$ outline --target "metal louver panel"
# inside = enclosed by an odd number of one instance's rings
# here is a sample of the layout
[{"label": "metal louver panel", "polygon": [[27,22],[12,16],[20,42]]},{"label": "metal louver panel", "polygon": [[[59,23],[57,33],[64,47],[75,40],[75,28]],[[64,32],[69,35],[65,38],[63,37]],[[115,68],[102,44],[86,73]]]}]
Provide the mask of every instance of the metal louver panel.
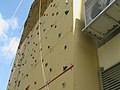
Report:
[{"label": "metal louver panel", "polygon": [[102,85],[103,90],[120,90],[120,61],[119,63],[113,66],[106,70],[101,71]]},{"label": "metal louver panel", "polygon": [[88,25],[98,14],[99,16],[99,14],[104,8],[105,10],[105,6],[106,8],[110,3],[111,2],[114,0],[87,0],[85,4],[85,15],[86,21],[85,19],[86,23],[84,24]]},{"label": "metal louver panel", "polygon": [[94,19],[102,10],[102,8],[100,8],[101,6],[97,1],[93,6],[91,10],[91,19]]}]

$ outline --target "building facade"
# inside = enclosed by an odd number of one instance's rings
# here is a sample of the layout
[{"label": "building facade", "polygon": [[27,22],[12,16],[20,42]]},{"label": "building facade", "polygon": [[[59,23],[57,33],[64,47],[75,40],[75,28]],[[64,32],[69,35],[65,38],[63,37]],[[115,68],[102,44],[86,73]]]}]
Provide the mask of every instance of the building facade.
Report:
[{"label": "building facade", "polygon": [[[17,51],[16,56],[13,67],[11,71],[11,75],[8,84],[7,90],[118,90],[120,89],[120,67],[119,62],[120,54],[119,56],[120,50],[119,45],[120,37],[119,33],[120,29],[120,22],[119,24],[120,16],[120,1],[118,0],[60,0],[35,0],[32,6],[25,24],[24,29],[19,46]],[[101,6],[103,9],[99,10],[101,8],[97,6]],[[90,3],[90,9],[89,6],[89,2]],[[112,89],[110,89],[111,87],[112,84]]]}]

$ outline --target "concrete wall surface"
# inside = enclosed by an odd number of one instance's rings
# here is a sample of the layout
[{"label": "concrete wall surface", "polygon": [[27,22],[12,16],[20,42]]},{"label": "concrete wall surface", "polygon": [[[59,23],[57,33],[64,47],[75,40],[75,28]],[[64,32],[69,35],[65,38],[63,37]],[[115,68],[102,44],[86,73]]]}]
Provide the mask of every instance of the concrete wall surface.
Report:
[{"label": "concrete wall surface", "polygon": [[104,69],[106,69],[119,62],[120,62],[120,54],[119,56],[120,50],[120,34],[119,34],[113,38],[108,42],[101,47],[99,48],[98,49],[99,61],[100,67],[104,67]]}]

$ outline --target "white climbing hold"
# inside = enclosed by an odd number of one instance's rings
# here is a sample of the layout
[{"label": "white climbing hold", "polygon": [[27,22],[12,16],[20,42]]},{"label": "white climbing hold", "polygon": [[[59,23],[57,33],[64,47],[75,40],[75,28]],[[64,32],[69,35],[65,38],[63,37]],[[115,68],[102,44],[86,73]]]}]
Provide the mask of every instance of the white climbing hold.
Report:
[{"label": "white climbing hold", "polygon": [[68,0],[65,0],[66,4],[68,4]]}]

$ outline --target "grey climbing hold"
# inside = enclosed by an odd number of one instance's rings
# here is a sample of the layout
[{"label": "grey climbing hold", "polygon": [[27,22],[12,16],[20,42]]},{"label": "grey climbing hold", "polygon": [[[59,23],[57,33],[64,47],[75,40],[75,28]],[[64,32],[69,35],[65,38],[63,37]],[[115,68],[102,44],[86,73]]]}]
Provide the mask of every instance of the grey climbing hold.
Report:
[{"label": "grey climbing hold", "polygon": [[65,71],[66,70],[68,66],[63,66],[63,71]]},{"label": "grey climbing hold", "polygon": [[69,12],[69,10],[65,11],[65,12],[66,16]]}]

